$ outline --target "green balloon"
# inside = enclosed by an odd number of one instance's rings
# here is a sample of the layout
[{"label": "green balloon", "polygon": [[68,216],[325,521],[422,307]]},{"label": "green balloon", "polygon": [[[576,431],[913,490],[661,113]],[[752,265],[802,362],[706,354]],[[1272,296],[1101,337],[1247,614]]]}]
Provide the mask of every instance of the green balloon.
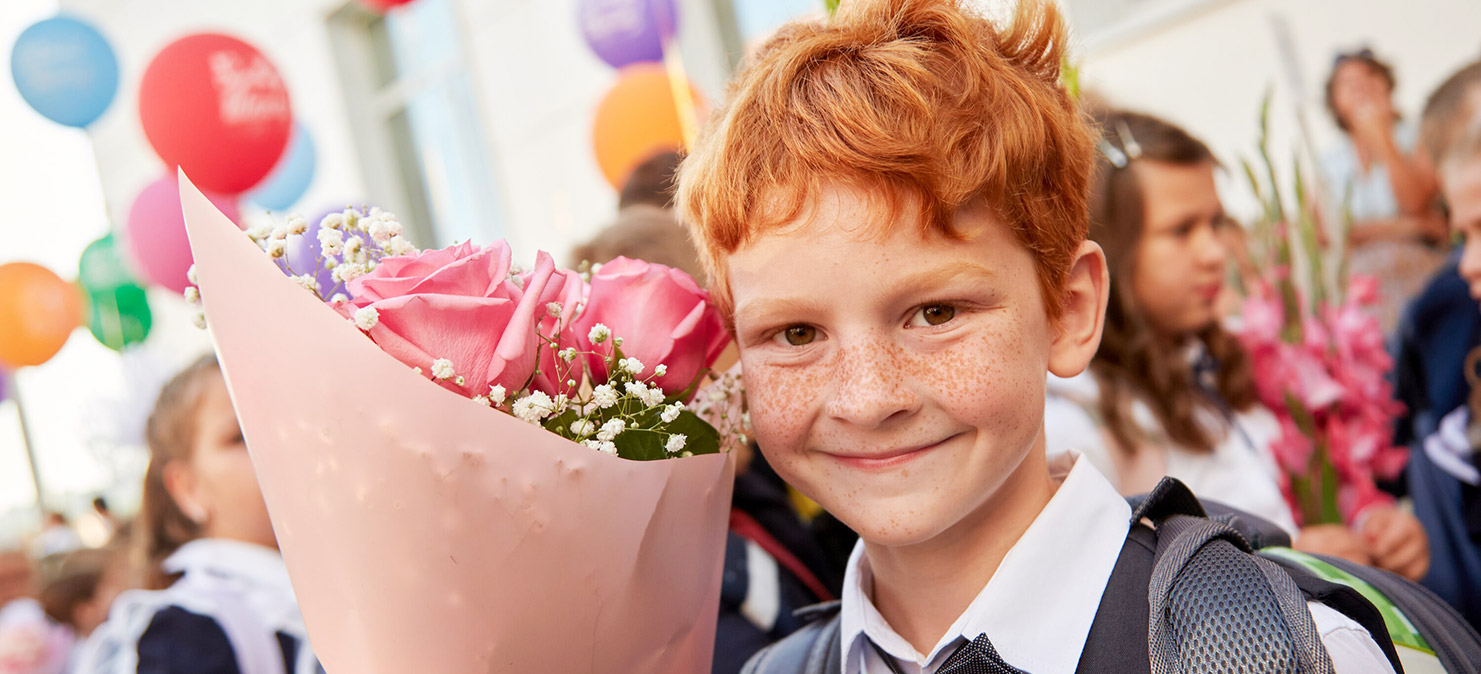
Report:
[{"label": "green balloon", "polygon": [[84,251],[79,262],[78,282],[89,300],[89,330],[99,342],[115,350],[121,350],[127,346],[142,342],[148,335],[152,327],[152,314],[147,299],[147,294],[129,269],[118,249],[114,237],[110,234],[90,244]]}]

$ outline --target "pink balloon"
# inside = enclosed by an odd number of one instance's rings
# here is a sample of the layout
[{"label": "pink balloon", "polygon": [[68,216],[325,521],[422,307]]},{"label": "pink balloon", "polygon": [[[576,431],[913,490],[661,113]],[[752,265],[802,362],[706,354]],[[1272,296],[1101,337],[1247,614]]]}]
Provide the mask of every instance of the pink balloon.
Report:
[{"label": "pink balloon", "polygon": [[[125,232],[126,249],[136,270],[142,278],[150,283],[181,292],[188,286],[187,273],[193,261],[182,212],[179,190],[175,177],[172,173],[148,185],[136,198],[130,210]],[[207,193],[211,202],[231,220],[236,223],[240,216],[233,197]]]}]

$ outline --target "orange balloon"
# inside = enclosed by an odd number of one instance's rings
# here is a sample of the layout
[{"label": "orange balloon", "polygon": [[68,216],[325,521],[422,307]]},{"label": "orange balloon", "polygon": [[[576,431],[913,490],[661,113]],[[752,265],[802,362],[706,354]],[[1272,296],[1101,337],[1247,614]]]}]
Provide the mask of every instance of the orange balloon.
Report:
[{"label": "orange balloon", "polygon": [[[635,166],[659,151],[681,150],[684,146],[684,135],[668,73],[661,63],[640,63],[619,70],[619,80],[601,101],[596,111],[593,133],[594,151],[601,170],[611,184],[619,189]],[[696,109],[696,118],[703,104],[691,85]]]},{"label": "orange balloon", "polygon": [[30,263],[11,263],[0,266],[0,364],[13,368],[39,365],[49,360],[62,348],[73,330],[82,323],[82,295],[74,285],[63,280],[45,267]]}]

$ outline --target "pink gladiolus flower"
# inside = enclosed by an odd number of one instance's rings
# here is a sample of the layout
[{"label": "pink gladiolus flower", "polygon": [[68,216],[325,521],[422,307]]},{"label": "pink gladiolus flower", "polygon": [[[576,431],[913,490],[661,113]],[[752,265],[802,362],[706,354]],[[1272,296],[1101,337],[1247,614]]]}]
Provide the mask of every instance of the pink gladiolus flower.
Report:
[{"label": "pink gladiolus flower", "polygon": [[351,282],[353,308],[374,307],[380,318],[368,334],[385,351],[411,367],[419,367],[430,377],[434,361],[447,358],[457,376],[434,380],[449,389],[468,396],[486,393],[495,384],[512,391],[523,387],[536,369],[537,325],[546,310],[544,300],[559,296],[560,288],[552,286],[555,265],[548,254],[539,254],[536,268],[522,288],[510,280],[511,254],[506,242],[480,248],[465,244],[406,257],[388,258],[367,275]]},{"label": "pink gladiolus flower", "polygon": [[1359,306],[1370,306],[1377,303],[1379,299],[1379,283],[1376,277],[1355,274],[1350,277],[1348,284],[1348,294],[1350,301]]},{"label": "pink gladiolus flower", "polygon": [[[587,307],[571,326],[572,335],[581,345],[581,350],[611,355],[612,343],[592,344],[589,338],[590,329],[598,323],[607,326],[613,335],[624,340],[620,350],[627,356],[638,359],[645,367],[639,378],[648,378],[659,363],[667,367],[666,375],[654,380],[669,396],[683,392],[713,363],[729,342],[729,336],[717,311],[709,301],[708,292],[701,288],[684,272],[661,265],[620,257],[603,265],[592,276]],[[596,381],[604,381],[608,375],[605,359],[601,356],[588,357],[588,366]]]},{"label": "pink gladiolus flower", "polygon": [[1243,302],[1241,316],[1242,321],[1241,338],[1258,343],[1271,343],[1279,340],[1284,318],[1283,306],[1280,298],[1272,293],[1251,296]]}]

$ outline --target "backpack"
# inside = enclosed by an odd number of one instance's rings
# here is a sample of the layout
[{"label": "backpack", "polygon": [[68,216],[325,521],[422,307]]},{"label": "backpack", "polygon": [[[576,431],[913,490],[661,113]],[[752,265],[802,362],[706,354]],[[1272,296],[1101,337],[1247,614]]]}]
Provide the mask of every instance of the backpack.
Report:
[{"label": "backpack", "polygon": [[[1241,658],[1248,671],[1267,671],[1273,658],[1295,663],[1298,672],[1333,672],[1332,667],[1306,606],[1307,599],[1319,601],[1345,614],[1368,630],[1397,672],[1424,670],[1481,674],[1481,637],[1449,606],[1418,585],[1384,571],[1289,550],[1289,536],[1274,524],[1225,506],[1199,501],[1183,483],[1166,477],[1148,495],[1128,498],[1133,510],[1127,548],[1136,540],[1155,549],[1146,588],[1148,624],[1145,643],[1108,643],[1098,637],[1105,597],[1086,645],[1086,652],[1115,653],[1117,662],[1154,673],[1227,671],[1232,658]],[[837,601],[797,611],[805,627],[758,653],[747,665],[742,674],[837,674],[843,670]],[[1105,593],[1112,596],[1112,585],[1140,582],[1137,573],[1127,574],[1122,567],[1128,556],[1124,551]],[[1237,596],[1238,612],[1225,609],[1231,595]],[[1095,671],[1105,671],[1108,663],[1097,661]]]}]

